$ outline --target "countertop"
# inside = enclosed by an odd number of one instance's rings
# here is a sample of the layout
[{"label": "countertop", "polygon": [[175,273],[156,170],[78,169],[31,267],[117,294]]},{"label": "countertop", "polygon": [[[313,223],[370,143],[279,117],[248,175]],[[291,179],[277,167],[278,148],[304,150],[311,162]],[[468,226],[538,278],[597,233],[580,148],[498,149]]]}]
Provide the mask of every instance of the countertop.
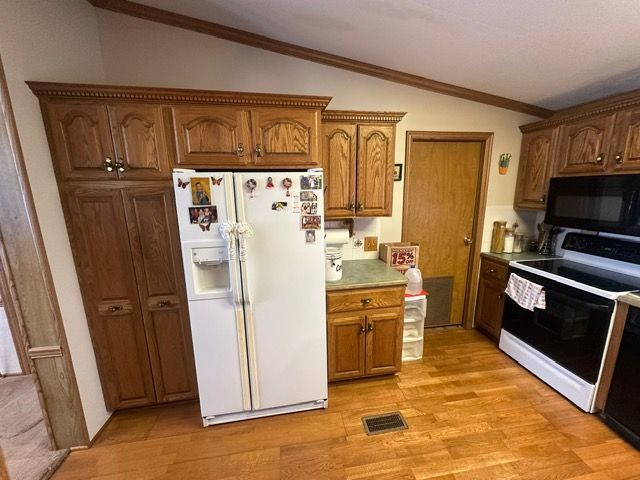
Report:
[{"label": "countertop", "polygon": [[636,307],[640,308],[640,293],[630,293],[619,297],[618,301],[619,300],[620,301]]},{"label": "countertop", "polygon": [[397,286],[406,285],[408,280],[404,275],[388,266],[385,262],[377,259],[369,260],[344,260],[342,263],[342,280],[335,282],[326,282],[326,291],[330,291],[360,288],[367,288],[389,286]]},{"label": "countertop", "polygon": [[511,253],[512,254],[505,253],[497,254],[499,253],[486,252],[482,252],[481,255],[487,258],[493,259],[504,263],[508,263],[511,261],[520,261],[535,260],[555,258],[561,258],[556,256],[542,255],[535,252]]}]

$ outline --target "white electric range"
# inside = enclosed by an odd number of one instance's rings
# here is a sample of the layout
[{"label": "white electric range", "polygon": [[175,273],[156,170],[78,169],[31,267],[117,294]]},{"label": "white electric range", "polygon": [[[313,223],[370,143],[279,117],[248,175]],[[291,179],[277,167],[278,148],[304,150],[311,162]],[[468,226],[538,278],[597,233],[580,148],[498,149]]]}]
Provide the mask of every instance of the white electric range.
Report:
[{"label": "white electric range", "polygon": [[595,412],[595,396],[601,378],[604,359],[608,346],[618,297],[632,291],[640,291],[640,243],[627,238],[571,232],[564,237],[562,258],[549,258],[537,260],[510,262],[509,272],[542,286],[546,297],[546,308],[530,311],[520,306],[510,297],[506,296],[499,348],[586,412]]}]

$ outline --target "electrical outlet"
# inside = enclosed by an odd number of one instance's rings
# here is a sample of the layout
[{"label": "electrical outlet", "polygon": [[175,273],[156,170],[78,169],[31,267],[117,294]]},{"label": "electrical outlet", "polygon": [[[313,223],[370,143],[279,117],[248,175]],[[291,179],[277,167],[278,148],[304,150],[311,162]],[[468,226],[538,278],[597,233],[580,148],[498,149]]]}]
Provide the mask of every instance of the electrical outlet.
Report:
[{"label": "electrical outlet", "polygon": [[373,251],[377,251],[378,247],[378,237],[376,236],[367,236],[369,237],[364,237],[364,251],[367,252]]}]

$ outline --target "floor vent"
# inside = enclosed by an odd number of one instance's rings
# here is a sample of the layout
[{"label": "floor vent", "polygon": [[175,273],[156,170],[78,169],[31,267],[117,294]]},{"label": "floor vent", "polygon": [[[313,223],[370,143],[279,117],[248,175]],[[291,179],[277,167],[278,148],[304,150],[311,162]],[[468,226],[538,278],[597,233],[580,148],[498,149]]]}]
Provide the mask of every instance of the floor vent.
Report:
[{"label": "floor vent", "polygon": [[363,425],[367,435],[373,435],[395,431],[406,429],[409,427],[399,411],[386,414],[376,415],[362,417]]}]

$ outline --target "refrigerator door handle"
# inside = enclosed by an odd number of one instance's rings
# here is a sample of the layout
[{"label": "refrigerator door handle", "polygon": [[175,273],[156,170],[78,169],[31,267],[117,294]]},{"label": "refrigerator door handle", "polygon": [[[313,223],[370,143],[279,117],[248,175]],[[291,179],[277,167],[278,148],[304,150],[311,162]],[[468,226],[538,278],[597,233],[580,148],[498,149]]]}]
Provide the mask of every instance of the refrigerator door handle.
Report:
[{"label": "refrigerator door handle", "polygon": [[241,174],[234,174],[235,183],[237,216],[238,221],[235,230],[239,243],[239,254],[241,277],[244,301],[245,326],[247,339],[246,343],[249,363],[249,373],[251,388],[251,398],[254,411],[260,408],[260,394],[255,334],[255,326],[253,316],[253,306],[249,286],[249,276],[247,263],[248,251],[246,240],[253,235],[253,229],[246,221],[243,191],[243,179]]},{"label": "refrigerator door handle", "polygon": [[[248,361],[246,350],[246,333],[244,321],[244,313],[242,299],[242,289],[240,272],[236,246],[235,222],[223,222],[220,226],[220,234],[228,243],[230,280],[234,303],[234,308],[240,367],[242,387],[242,397],[243,409],[246,411],[251,410],[251,391],[249,374]],[[233,188],[227,187],[225,189],[227,205],[233,205],[234,199]],[[226,185],[231,185],[231,182],[227,181]]]}]

